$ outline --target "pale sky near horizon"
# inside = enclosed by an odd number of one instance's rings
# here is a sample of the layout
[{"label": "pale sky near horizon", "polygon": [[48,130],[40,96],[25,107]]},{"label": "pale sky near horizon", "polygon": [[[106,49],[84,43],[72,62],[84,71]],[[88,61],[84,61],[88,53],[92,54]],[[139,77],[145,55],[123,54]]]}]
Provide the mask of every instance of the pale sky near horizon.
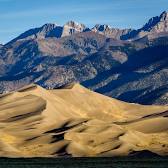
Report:
[{"label": "pale sky near horizon", "polygon": [[25,31],[31,28],[39,27],[46,23],[56,23],[62,25],[68,21],[73,20],[77,22],[82,23],[89,27],[93,27],[96,23],[104,24],[108,24],[112,27],[125,28],[139,28],[147,22],[151,17],[159,15],[164,11],[168,11],[168,0],[0,0],[0,43],[5,43],[14,38]]}]

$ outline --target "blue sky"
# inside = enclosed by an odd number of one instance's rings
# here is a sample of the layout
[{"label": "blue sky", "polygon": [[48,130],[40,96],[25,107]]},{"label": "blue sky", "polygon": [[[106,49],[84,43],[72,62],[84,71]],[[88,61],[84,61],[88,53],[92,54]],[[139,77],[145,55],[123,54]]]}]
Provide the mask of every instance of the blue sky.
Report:
[{"label": "blue sky", "polygon": [[113,27],[126,28],[140,28],[147,20],[153,16],[160,15],[160,13],[168,9],[168,0],[0,0],[0,43],[5,43],[27,30],[34,27],[38,27],[46,23],[56,23],[61,25],[65,23],[69,20],[73,20],[78,22],[83,23],[90,27],[91,27],[97,23],[105,24],[109,24]]}]

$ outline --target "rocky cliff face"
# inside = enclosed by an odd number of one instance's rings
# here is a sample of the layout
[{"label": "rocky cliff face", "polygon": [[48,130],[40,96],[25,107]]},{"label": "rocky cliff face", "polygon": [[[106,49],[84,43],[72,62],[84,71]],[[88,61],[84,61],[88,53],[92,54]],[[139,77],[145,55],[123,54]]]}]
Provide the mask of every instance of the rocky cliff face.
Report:
[{"label": "rocky cliff face", "polygon": [[67,36],[77,33],[86,32],[84,31],[89,31],[89,27],[88,29],[84,24],[80,24],[73,21],[70,21],[66,23],[63,27],[63,31],[61,37]]},{"label": "rocky cliff face", "polygon": [[160,36],[164,36],[168,34],[168,12],[164,11],[160,16],[157,16],[152,18],[141,28],[137,30],[135,30],[123,36],[122,35],[122,39],[126,39],[125,40],[129,39],[133,40],[145,37],[146,36],[150,37],[148,38],[153,38]]},{"label": "rocky cliff face", "polygon": [[160,16],[158,16],[151,18],[148,22],[148,23],[143,26],[142,30],[147,31],[152,33],[156,33],[167,32],[168,30],[168,14],[167,12],[163,12]]}]

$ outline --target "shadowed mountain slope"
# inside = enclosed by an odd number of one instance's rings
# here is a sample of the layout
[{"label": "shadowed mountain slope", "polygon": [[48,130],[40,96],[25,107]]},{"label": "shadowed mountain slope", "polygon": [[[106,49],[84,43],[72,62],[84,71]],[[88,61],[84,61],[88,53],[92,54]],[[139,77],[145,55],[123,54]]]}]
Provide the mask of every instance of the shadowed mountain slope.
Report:
[{"label": "shadowed mountain slope", "polygon": [[[167,90],[168,82],[167,78],[168,68],[168,59],[167,55],[168,51],[167,22],[167,12],[164,12],[159,16],[152,18],[142,29],[136,30],[138,33],[144,30],[147,34],[133,38],[129,41],[119,40],[120,33],[119,29],[116,30],[106,25],[97,25],[91,30],[82,24],[71,21],[64,25],[59,33],[57,30],[59,26],[55,24],[47,24],[39,28],[29,30],[7,44],[0,47],[0,92],[6,92],[17,89],[31,83],[36,83],[48,89],[58,88],[72,82],[80,82],[85,86],[97,92],[126,101],[145,104],[168,104]],[[115,34],[110,31],[114,30]]]}]

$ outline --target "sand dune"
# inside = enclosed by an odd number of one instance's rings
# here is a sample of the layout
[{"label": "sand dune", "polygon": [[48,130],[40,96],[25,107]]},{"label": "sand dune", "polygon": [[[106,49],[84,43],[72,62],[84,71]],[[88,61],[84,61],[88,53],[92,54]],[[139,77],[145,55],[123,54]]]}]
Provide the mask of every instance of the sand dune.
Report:
[{"label": "sand dune", "polygon": [[137,104],[131,104],[107,97],[89,90],[78,84],[76,84],[69,87],[53,90],[46,90],[36,85],[31,85],[21,89],[16,92],[0,95],[0,157],[47,157],[70,156],[127,156],[139,151],[149,151],[161,155],[167,155],[168,149],[168,117],[168,106],[145,106]]}]

